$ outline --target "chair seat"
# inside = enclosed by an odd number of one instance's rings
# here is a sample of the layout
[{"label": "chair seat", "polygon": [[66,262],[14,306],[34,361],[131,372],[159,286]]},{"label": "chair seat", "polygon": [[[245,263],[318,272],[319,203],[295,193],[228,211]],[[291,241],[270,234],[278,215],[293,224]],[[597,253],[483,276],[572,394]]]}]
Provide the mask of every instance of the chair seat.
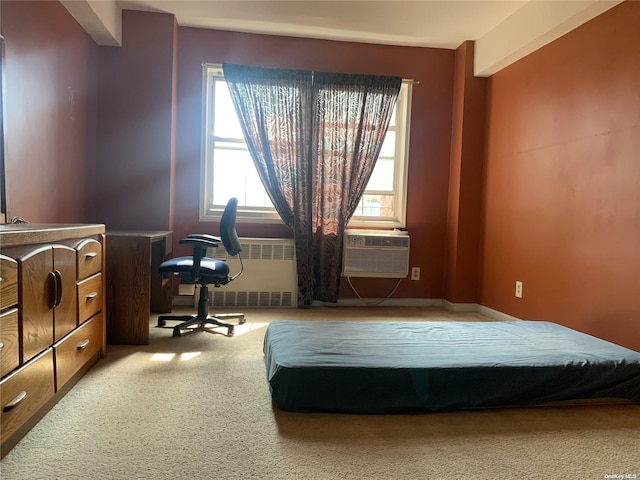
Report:
[{"label": "chair seat", "polygon": [[[230,271],[229,266],[226,262],[207,257],[201,259],[200,271],[200,275],[204,277],[221,279],[227,277]],[[177,274],[191,274],[193,269],[193,256],[185,256],[170,259],[162,263],[159,267],[159,271],[162,275],[174,273]]]}]

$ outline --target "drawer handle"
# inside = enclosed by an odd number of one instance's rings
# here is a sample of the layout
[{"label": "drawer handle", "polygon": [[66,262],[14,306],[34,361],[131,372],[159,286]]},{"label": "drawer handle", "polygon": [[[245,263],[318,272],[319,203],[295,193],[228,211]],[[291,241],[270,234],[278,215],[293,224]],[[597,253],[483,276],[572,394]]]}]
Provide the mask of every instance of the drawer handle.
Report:
[{"label": "drawer handle", "polygon": [[56,301],[55,305],[56,307],[60,305],[61,304],[62,296],[62,285],[63,287],[61,272],[55,269],[54,273],[56,282]]},{"label": "drawer handle", "polygon": [[1,341],[0,343],[0,349],[1,351],[4,347],[4,345]]},{"label": "drawer handle", "polygon": [[23,391],[19,394],[12,400],[4,406],[3,411],[3,412],[7,412],[14,408],[19,404],[27,397],[27,391]]},{"label": "drawer handle", "polygon": [[56,275],[53,271],[48,273],[49,289],[49,295],[48,304],[50,309],[55,308],[58,296],[58,284]]},{"label": "drawer handle", "polygon": [[95,252],[89,252],[85,254],[85,258],[93,258],[97,256],[97,253]]},{"label": "drawer handle", "polygon": [[86,298],[88,300],[92,300],[98,296],[97,292],[93,292],[88,294],[87,293]]},{"label": "drawer handle", "polygon": [[90,341],[89,339],[85,339],[77,344],[77,350],[81,350],[85,348],[89,345]]}]

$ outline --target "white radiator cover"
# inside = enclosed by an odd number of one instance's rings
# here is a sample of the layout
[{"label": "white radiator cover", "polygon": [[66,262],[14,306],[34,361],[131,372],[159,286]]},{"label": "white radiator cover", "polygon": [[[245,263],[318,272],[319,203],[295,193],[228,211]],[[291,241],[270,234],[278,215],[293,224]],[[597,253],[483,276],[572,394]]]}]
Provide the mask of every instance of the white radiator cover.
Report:
[{"label": "white radiator cover", "polygon": [[[297,304],[297,275],[294,239],[239,238],[242,248],[241,256],[244,267],[243,273],[227,285],[220,287],[209,286],[209,302],[211,307],[252,307],[261,308],[276,307],[280,308],[287,307],[295,308]],[[216,249],[207,249],[207,256],[226,261],[230,267],[230,275],[234,275],[240,271],[240,260],[236,257],[229,257],[222,246]]]},{"label": "white radiator cover", "polygon": [[408,277],[410,237],[406,231],[396,231],[390,232],[366,230],[362,231],[352,230],[347,230],[344,237],[343,246],[342,275],[351,277],[390,278],[404,278]]}]

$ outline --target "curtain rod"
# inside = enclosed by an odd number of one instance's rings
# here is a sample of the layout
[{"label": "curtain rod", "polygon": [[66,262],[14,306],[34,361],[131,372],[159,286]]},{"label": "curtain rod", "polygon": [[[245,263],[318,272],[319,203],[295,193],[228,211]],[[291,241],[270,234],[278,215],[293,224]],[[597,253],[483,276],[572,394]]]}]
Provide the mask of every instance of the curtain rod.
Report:
[{"label": "curtain rod", "polygon": [[[411,79],[407,79],[403,78],[403,82],[409,82],[413,84],[419,84],[421,83],[420,80]],[[207,65],[213,65],[215,64],[210,64],[207,62],[202,62],[202,65],[203,67]],[[316,72],[313,70],[311,70],[311,73],[312,75]],[[221,63],[219,66],[222,67]]]}]

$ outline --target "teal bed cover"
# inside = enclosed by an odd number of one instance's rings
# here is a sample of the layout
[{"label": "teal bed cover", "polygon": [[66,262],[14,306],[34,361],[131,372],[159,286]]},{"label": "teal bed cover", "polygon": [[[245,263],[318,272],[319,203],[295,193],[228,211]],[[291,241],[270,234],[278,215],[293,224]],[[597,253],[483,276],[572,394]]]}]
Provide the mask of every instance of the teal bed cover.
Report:
[{"label": "teal bed cover", "polygon": [[281,410],[301,412],[336,412],[371,414],[401,412],[436,411],[490,407],[530,405],[557,401],[618,398],[640,402],[640,353],[550,322],[530,321],[457,322],[447,321],[403,322],[311,321],[278,320],[271,323],[265,333],[264,355],[272,399]]}]

